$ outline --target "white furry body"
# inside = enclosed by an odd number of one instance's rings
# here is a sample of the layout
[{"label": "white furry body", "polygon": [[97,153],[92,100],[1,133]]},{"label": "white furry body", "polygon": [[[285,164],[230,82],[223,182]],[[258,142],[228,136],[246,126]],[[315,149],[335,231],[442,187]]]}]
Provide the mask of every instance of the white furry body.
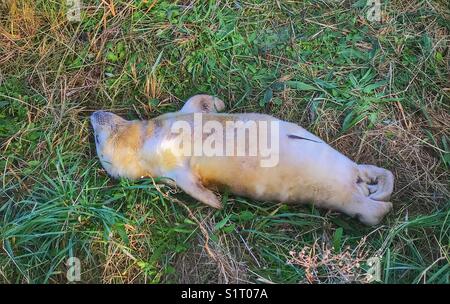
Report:
[{"label": "white furry body", "polygon": [[278,165],[271,167],[260,166],[261,155],[253,156],[187,156],[182,153],[178,142],[172,132],[173,123],[185,121],[193,125],[194,113],[190,110],[166,114],[149,121],[134,121],[120,124],[127,130],[120,135],[138,139],[126,149],[125,144],[121,145],[121,140],[97,142],[97,150],[103,165],[110,175],[132,178],[137,178],[141,176],[168,177],[186,192],[201,202],[220,209],[221,204],[216,195],[211,191],[227,188],[233,193],[260,200],[276,201],[292,203],[312,203],[320,207],[341,211],[351,216],[355,216],[368,225],[377,224],[392,207],[391,203],[387,201],[392,191],[393,177],[388,170],[369,165],[358,165],[314,135],[296,124],[282,121],[270,116],[261,114],[219,114],[212,111],[203,114],[204,121],[216,121],[222,123],[231,120],[279,122],[279,146]]}]

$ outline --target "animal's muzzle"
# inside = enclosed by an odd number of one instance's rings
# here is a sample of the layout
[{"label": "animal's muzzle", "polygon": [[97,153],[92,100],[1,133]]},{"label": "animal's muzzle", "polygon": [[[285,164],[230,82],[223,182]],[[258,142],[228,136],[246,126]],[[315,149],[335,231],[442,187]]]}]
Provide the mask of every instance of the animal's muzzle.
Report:
[{"label": "animal's muzzle", "polygon": [[106,125],[110,123],[111,116],[110,113],[102,111],[97,111],[93,113],[90,118],[91,120],[92,125],[97,125],[102,126]]}]

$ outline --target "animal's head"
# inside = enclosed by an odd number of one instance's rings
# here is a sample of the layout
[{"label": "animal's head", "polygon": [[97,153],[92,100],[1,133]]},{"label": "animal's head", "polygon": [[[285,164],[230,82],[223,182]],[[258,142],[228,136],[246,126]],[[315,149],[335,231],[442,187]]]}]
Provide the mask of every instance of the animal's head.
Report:
[{"label": "animal's head", "polygon": [[135,178],[142,173],[138,162],[136,156],[139,146],[142,141],[141,132],[141,127],[137,121],[128,121],[113,113],[102,111],[96,111],[90,116],[91,123],[93,127],[97,153],[102,165],[109,174],[114,177],[124,177]]},{"label": "animal's head", "polygon": [[95,111],[90,117],[91,123],[94,130],[95,140],[98,153],[105,147],[110,139],[117,134],[120,128],[126,125],[128,121],[110,112],[100,111]]}]

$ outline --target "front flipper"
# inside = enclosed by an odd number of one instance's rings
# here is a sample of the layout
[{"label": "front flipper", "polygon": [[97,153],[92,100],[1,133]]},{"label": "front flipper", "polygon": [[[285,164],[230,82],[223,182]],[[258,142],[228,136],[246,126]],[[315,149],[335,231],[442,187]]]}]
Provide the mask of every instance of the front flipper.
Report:
[{"label": "front flipper", "polygon": [[195,95],[191,97],[187,100],[185,104],[179,112],[184,113],[214,113],[222,111],[225,109],[225,105],[223,101],[216,97],[204,94],[198,94],[200,95]]},{"label": "front flipper", "polygon": [[187,171],[181,171],[172,173],[169,177],[175,181],[176,185],[180,187],[184,191],[192,197],[205,204],[218,209],[222,209],[222,204],[214,193],[210,190],[204,187],[198,179],[198,178],[191,173]]}]

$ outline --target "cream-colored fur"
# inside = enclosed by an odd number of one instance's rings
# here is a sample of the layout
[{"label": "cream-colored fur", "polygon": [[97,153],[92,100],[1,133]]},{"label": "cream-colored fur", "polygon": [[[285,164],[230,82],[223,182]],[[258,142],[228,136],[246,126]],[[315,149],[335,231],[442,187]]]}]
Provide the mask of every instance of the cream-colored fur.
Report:
[{"label": "cream-colored fur", "polygon": [[[377,225],[392,208],[389,199],[393,189],[393,176],[390,171],[371,165],[358,165],[303,128],[295,124],[279,120],[269,115],[257,114],[221,114],[216,112],[224,109],[225,105],[222,100],[208,95],[197,95],[190,98],[179,112],[165,114],[148,121],[127,121],[112,113],[99,111],[90,116],[95,133],[97,152],[103,166],[111,176],[135,179],[149,176],[154,177],[167,177],[194,198],[215,208],[221,208],[221,203],[212,190],[227,188],[236,194],[256,199],[294,203],[312,203],[320,207],[336,210],[358,218],[362,222],[368,225]],[[260,167],[260,156],[186,156],[181,153],[179,145],[174,139],[171,128],[176,121],[185,121],[192,126],[194,119],[194,113],[203,113],[203,121],[217,121],[224,125],[226,121],[241,120],[263,122],[279,121],[279,164],[273,167]]]}]

